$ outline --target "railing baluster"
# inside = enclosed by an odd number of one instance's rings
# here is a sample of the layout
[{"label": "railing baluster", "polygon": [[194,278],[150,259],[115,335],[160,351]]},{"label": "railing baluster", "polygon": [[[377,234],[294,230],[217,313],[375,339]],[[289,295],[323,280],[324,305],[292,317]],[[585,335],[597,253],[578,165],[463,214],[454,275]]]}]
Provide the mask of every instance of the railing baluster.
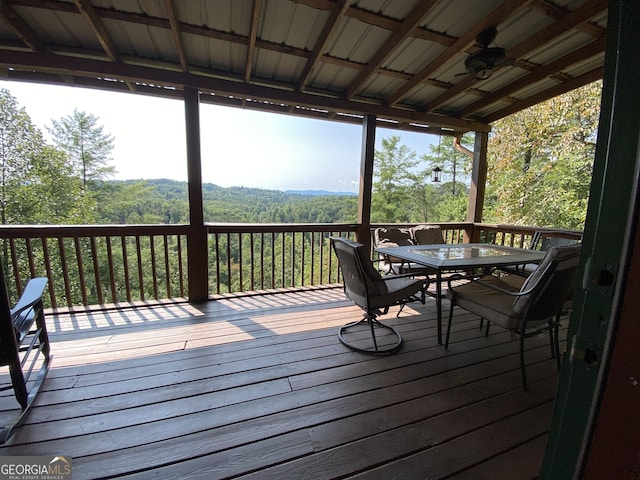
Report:
[{"label": "railing baluster", "polygon": [[136,251],[136,255],[138,271],[138,280],[140,300],[143,301],[145,300],[145,291],[143,275],[143,266],[141,252],[141,247],[140,236],[136,234],[135,239]]},{"label": "railing baluster", "polygon": [[219,233],[214,234],[215,248],[215,255],[216,263],[215,261],[216,277],[216,293],[221,293],[221,283],[220,262],[219,239]]},{"label": "railing baluster", "polygon": [[230,234],[228,233],[226,234],[227,266],[227,292],[230,293],[232,292],[232,278],[231,257]]},{"label": "railing baluster", "polygon": [[[54,292],[55,292],[54,276],[52,271],[47,240],[46,238],[42,238],[42,242],[43,256],[44,258],[46,275],[50,286],[52,304],[52,308],[57,308],[57,298]],[[33,273],[32,276],[36,276]]]},{"label": "railing baluster", "polygon": [[109,268],[110,285],[111,295],[111,299],[112,303],[117,303],[116,287],[115,280],[115,271],[114,267],[112,247],[111,243],[112,241],[111,236],[106,236],[105,239],[107,251],[107,260]]},{"label": "railing baluster", "polygon": [[169,246],[167,240],[167,234],[161,236],[163,246],[164,250],[164,277],[167,283],[167,298],[171,298],[171,272],[169,266]]},{"label": "railing baluster", "polygon": [[153,290],[154,298],[158,298],[157,268],[155,250],[155,238],[152,234],[149,237],[149,247],[151,259],[152,279],[152,286]]},{"label": "railing baluster", "polygon": [[127,241],[125,236],[121,234],[121,245],[123,261],[123,272],[125,288],[127,302],[131,302],[131,292],[129,274],[129,267],[127,245]]},{"label": "railing baluster", "polygon": [[89,304],[87,296],[87,289],[84,271],[84,265],[83,261],[82,254],[79,237],[74,237],[74,244],[76,257],[76,261],[78,268],[78,273],[80,289],[83,305],[87,306]]},{"label": "railing baluster", "polygon": [[94,275],[95,283],[95,288],[98,299],[99,305],[104,303],[102,287],[99,268],[98,255],[98,251],[95,236],[90,238],[91,251],[93,262]]},{"label": "railing baluster", "polygon": [[239,269],[238,267],[239,281],[239,291],[244,291],[243,277],[244,261],[243,263],[242,246],[243,245],[242,238],[242,233],[237,234],[238,244],[238,263]]},{"label": "railing baluster", "polygon": [[176,235],[177,252],[177,256],[179,276],[178,278],[179,282],[179,287],[180,297],[185,297],[184,281],[184,277],[183,273],[184,269],[182,253],[182,238],[180,234]]},{"label": "railing baluster", "polygon": [[67,262],[67,255],[65,251],[64,244],[64,237],[58,237],[58,250],[60,253],[60,266],[62,270],[62,277],[64,280],[64,290],[67,297],[67,303],[73,306],[73,298],[71,294],[71,287],[69,283],[69,270]]},{"label": "railing baluster", "polygon": [[[21,295],[23,290],[22,281],[20,273],[19,263],[16,248],[15,239],[11,238],[9,241],[9,245],[11,258],[14,273],[14,277],[15,283],[17,296]],[[26,239],[28,243],[31,239]]]}]

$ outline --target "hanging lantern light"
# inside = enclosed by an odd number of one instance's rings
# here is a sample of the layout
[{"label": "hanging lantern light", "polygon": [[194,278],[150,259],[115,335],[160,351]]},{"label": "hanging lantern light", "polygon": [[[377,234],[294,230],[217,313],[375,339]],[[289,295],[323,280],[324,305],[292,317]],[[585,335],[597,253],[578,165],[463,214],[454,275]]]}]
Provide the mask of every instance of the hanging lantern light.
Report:
[{"label": "hanging lantern light", "polygon": [[432,182],[440,182],[441,180],[441,173],[442,171],[440,167],[436,166],[432,171],[433,175],[432,180]]}]

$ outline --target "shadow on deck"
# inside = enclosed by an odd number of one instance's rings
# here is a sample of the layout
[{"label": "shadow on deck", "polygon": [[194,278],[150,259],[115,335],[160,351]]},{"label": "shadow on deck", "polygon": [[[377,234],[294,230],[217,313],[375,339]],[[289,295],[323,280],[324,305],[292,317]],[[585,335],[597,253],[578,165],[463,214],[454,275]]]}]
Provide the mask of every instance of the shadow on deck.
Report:
[{"label": "shadow on deck", "polygon": [[[26,422],[1,451],[1,455],[63,455],[73,457],[73,479],[100,478],[279,478],[450,478],[535,479],[542,461],[558,376],[545,336],[528,339],[527,358],[530,392],[521,391],[517,344],[507,332],[495,327],[487,338],[479,328],[479,318],[457,310],[449,352],[436,343],[435,302],[408,305],[398,319],[393,311],[381,319],[394,325],[404,335],[404,347],[393,356],[374,357],[350,351],[337,340],[337,327],[360,316],[360,311],[347,300],[339,288],[224,299],[199,305],[179,304],[86,313],[48,315],[54,357],[53,365],[43,390]],[[0,397],[2,411],[10,407],[11,397]]]}]

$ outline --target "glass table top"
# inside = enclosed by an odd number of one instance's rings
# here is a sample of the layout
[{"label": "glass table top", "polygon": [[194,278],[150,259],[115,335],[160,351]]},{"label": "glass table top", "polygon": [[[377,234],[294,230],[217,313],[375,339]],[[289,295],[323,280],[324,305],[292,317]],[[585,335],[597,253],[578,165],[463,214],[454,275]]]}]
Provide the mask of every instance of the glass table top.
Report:
[{"label": "glass table top", "polygon": [[506,265],[524,263],[538,263],[544,256],[546,252],[491,244],[477,244],[470,244],[421,245],[394,247],[376,247],[377,252],[390,255],[408,261],[440,269],[444,269]]},{"label": "glass table top", "polygon": [[425,249],[410,248],[409,251],[416,254],[444,260],[449,259],[466,259],[507,255],[513,255],[513,252],[491,246],[483,246],[458,245],[451,247],[445,247]]}]

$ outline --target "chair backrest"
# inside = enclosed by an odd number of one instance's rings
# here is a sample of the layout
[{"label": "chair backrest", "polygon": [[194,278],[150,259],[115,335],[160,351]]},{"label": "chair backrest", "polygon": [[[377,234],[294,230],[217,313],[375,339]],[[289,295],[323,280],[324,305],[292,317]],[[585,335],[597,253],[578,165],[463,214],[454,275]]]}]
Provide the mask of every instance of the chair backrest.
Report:
[{"label": "chair backrest", "polygon": [[521,287],[521,292],[531,290],[529,294],[517,297],[513,304],[513,310],[521,316],[526,312],[528,320],[541,320],[555,316],[560,310],[574,287],[580,258],[581,244],[551,247],[537,268],[527,279]]},{"label": "chair backrest", "polygon": [[0,344],[3,348],[0,348],[0,365],[6,365],[8,360],[12,359],[17,349],[17,343],[16,334],[12,319],[11,309],[2,266],[0,264]]},{"label": "chair backrest", "polygon": [[339,262],[342,273],[345,292],[350,299],[359,306],[367,311],[370,299],[375,296],[383,295],[387,293],[387,288],[379,273],[373,266],[365,250],[364,245],[342,237],[331,237],[330,239]]},{"label": "chair backrest", "polygon": [[420,245],[443,244],[445,243],[444,237],[442,232],[442,228],[438,225],[417,225],[411,229],[414,243]]},{"label": "chair backrest", "polygon": [[413,244],[410,228],[384,227],[375,228],[374,235],[374,241],[376,246],[405,246]]},{"label": "chair backrest", "polygon": [[532,237],[531,243],[529,248],[547,252],[551,247],[560,246],[574,245],[582,241],[578,238],[567,238],[553,235],[553,234],[542,231],[536,231]]},{"label": "chair backrest", "polygon": [[[407,246],[413,244],[411,232],[409,228],[385,227],[379,227],[374,230],[374,247],[384,247]],[[403,263],[403,260],[392,256],[380,256],[380,258],[392,263]]]}]

